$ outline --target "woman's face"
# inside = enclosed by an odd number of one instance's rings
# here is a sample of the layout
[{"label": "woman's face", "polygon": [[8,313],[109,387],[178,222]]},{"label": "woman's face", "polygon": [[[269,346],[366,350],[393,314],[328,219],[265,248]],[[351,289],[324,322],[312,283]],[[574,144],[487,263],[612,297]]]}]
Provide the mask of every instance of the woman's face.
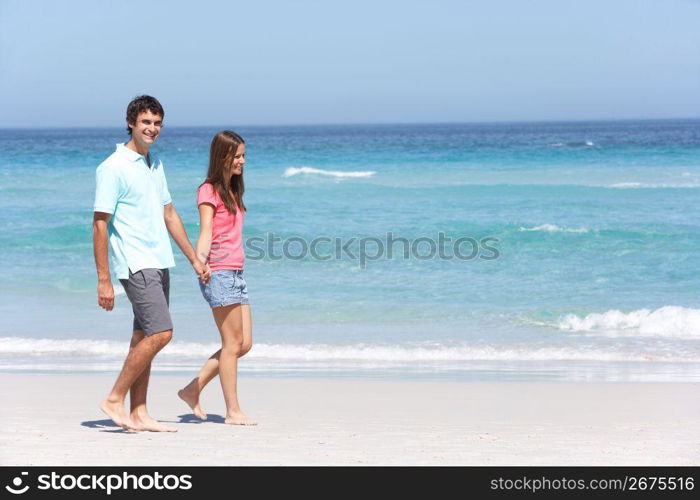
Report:
[{"label": "woman's face", "polygon": [[240,144],[237,149],[234,155],[229,160],[229,165],[230,171],[232,175],[241,175],[242,173],[243,166],[245,163],[245,144]]}]

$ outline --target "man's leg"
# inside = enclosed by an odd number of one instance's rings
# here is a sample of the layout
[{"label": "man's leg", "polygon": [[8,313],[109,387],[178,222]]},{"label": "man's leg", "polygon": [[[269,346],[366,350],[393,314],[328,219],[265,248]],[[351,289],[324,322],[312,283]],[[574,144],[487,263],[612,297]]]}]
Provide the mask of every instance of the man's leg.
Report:
[{"label": "man's leg", "polygon": [[[132,305],[134,313],[134,332],[130,346],[130,350],[120,374],[111,392],[101,405],[102,410],[120,426],[137,430],[169,431],[174,429],[165,428],[150,418],[145,410],[145,404],[151,363],[155,355],[172,339],[172,322],[168,308],[169,304],[169,274],[167,269],[161,270],[148,268],[133,273],[129,271],[129,280],[120,280]],[[124,412],[124,402],[126,394],[136,384],[135,392],[132,396],[132,420]],[[156,332],[146,337],[145,332]],[[135,408],[140,411],[134,412]]]},{"label": "man's leg", "polygon": [[[168,427],[161,424],[150,416],[147,409],[147,393],[151,367],[150,362],[132,385],[130,389],[130,420],[134,429],[143,431],[164,432],[177,432],[177,428]],[[134,330],[131,343],[130,349],[132,349],[145,338],[145,333],[141,330]]]},{"label": "man's leg", "polygon": [[[139,376],[132,385],[129,393],[132,413],[141,406],[145,407],[146,403],[148,383],[150,375],[150,369],[151,365],[150,363]],[[145,332],[142,330],[134,330],[132,336],[130,346],[130,350],[134,348],[139,342],[145,338]]]},{"label": "man's leg", "polygon": [[[130,421],[124,411],[124,404],[127,392],[150,365],[153,358],[172,338],[172,330],[168,330],[144,338],[131,347],[122,369],[110,393],[102,403],[100,407],[116,424],[125,428],[135,428],[134,424]],[[145,380],[147,385],[148,375]]]}]

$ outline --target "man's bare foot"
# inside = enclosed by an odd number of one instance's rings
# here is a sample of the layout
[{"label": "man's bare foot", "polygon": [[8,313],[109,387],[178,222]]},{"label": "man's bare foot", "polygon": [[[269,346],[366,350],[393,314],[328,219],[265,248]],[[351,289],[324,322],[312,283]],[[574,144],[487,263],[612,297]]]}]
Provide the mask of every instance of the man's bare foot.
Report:
[{"label": "man's bare foot", "polygon": [[100,409],[118,426],[124,429],[132,429],[133,427],[123,408],[123,402],[110,401],[107,397],[100,405]]},{"label": "man's bare foot", "polygon": [[254,421],[241,412],[236,412],[234,413],[229,413],[225,419],[225,424],[236,425],[257,425],[257,422]]},{"label": "man's bare foot", "polygon": [[130,416],[133,430],[141,431],[160,432],[177,432],[178,428],[169,427],[162,424],[145,413],[132,413]]},{"label": "man's bare foot", "polygon": [[183,401],[187,403],[192,410],[195,416],[202,420],[207,420],[207,414],[202,411],[200,407],[198,394],[191,390],[189,385],[184,389],[178,391],[178,395]]}]

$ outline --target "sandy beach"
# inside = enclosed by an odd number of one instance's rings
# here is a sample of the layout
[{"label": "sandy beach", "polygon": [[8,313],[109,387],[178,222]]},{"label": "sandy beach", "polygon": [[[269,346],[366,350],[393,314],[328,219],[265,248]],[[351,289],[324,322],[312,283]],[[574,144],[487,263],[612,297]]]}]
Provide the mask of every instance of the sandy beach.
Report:
[{"label": "sandy beach", "polygon": [[3,406],[0,433],[0,464],[5,465],[430,465],[700,465],[700,384],[647,384],[465,383],[322,378],[246,378],[239,385],[243,409],[260,422],[255,428],[223,425],[223,400],[216,380],[203,393],[202,404],[211,419],[200,423],[174,394],[187,378],[168,375],[152,375],[149,405],[153,416],[178,428],[178,433],[127,433],[115,427],[96,407],[113,382],[114,375],[3,374],[2,390]]}]

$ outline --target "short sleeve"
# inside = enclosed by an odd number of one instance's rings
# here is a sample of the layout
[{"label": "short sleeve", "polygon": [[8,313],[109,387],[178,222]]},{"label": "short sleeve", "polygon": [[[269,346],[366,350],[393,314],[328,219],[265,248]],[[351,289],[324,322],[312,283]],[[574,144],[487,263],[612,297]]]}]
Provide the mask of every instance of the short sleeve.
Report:
[{"label": "short sleeve", "polygon": [[114,214],[120,194],[120,182],[118,174],[114,168],[103,164],[98,167],[96,171],[96,187],[94,207],[94,211]]},{"label": "short sleeve", "polygon": [[168,188],[167,182],[162,163],[160,164],[161,174],[161,201],[163,205],[167,205],[173,202],[170,194]]},{"label": "short sleeve", "polygon": [[217,195],[212,184],[208,183],[204,183],[198,190],[197,199],[197,206],[203,203],[208,203],[215,207],[217,206]]}]

